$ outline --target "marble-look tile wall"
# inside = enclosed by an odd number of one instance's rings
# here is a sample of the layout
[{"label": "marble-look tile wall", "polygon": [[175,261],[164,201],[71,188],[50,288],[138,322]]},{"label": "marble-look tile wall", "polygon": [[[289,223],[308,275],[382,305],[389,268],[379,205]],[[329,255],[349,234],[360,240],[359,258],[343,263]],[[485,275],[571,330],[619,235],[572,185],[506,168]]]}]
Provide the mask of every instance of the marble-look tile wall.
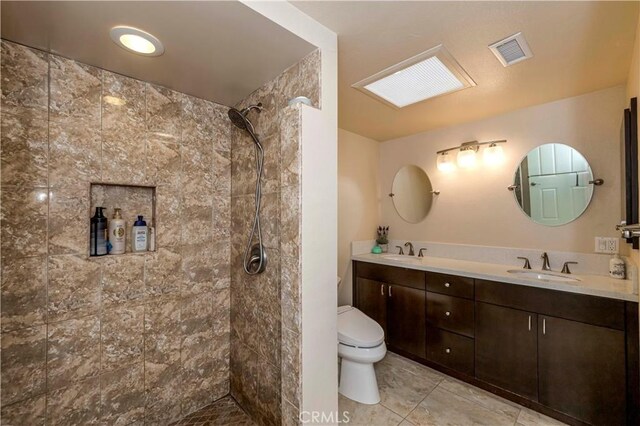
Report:
[{"label": "marble-look tile wall", "polygon": [[269,261],[266,272],[257,276],[247,276],[242,269],[242,257],[249,235],[254,204],[255,172],[254,144],[247,133],[233,128],[231,168],[232,195],[231,200],[232,225],[231,232],[232,255],[231,290],[231,393],[257,422],[264,425],[297,424],[300,401],[300,251],[300,153],[301,143],[298,130],[300,119],[300,106],[287,106],[290,99],[299,96],[307,96],[316,108],[320,107],[320,50],[314,52],[256,91],[237,106],[241,108],[261,102],[264,108],[261,113],[252,112],[249,116],[265,149],[265,165],[261,217],[264,241]]},{"label": "marble-look tile wall", "polygon": [[[166,424],[229,393],[231,173],[230,126],[223,106],[5,41],[1,44],[1,209],[0,213],[1,261],[1,424],[6,425],[79,424]],[[98,182],[156,186],[157,252],[88,259],[89,183]],[[267,233],[273,246],[275,228]],[[276,251],[271,260],[278,265]]]}]

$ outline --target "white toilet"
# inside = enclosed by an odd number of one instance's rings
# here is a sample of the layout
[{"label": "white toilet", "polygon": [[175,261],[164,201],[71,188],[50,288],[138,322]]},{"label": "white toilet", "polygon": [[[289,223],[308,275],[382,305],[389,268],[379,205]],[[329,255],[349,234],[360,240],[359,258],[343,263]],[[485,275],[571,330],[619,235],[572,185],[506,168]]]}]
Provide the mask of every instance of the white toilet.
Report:
[{"label": "white toilet", "polygon": [[339,393],[352,400],[365,404],[376,404],[381,401],[373,364],[383,359],[386,353],[386,346],[384,340],[384,332],[381,326],[358,309],[351,306],[340,306],[338,310],[338,354],[341,359],[341,369],[339,387]]}]

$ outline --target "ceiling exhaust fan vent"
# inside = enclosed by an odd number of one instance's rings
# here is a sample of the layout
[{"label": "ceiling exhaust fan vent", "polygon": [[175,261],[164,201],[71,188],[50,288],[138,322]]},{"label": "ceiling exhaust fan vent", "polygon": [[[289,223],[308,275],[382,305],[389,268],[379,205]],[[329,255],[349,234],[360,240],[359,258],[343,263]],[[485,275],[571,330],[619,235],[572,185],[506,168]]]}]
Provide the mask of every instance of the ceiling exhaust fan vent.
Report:
[{"label": "ceiling exhaust fan vent", "polygon": [[506,67],[530,58],[534,56],[521,32],[520,32],[490,45],[489,48],[494,54],[504,67]]}]

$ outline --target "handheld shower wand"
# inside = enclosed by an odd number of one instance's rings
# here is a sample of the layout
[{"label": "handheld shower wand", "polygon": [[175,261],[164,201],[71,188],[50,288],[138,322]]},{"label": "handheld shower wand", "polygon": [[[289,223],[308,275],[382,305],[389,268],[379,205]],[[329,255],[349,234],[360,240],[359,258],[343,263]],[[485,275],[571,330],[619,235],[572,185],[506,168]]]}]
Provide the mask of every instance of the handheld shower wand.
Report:
[{"label": "handheld shower wand", "polygon": [[[243,268],[246,273],[250,275],[256,275],[262,273],[266,269],[267,263],[267,255],[262,241],[262,237],[260,219],[260,212],[262,195],[261,190],[261,183],[264,170],[264,150],[259,139],[255,133],[253,125],[246,115],[255,108],[258,112],[262,111],[262,103],[244,108],[242,111],[232,108],[228,111],[228,115],[233,124],[237,127],[248,132],[252,139],[255,145],[256,171],[255,210],[253,223],[252,227],[245,251],[243,261]],[[252,244],[256,236],[258,241],[256,244]]]}]

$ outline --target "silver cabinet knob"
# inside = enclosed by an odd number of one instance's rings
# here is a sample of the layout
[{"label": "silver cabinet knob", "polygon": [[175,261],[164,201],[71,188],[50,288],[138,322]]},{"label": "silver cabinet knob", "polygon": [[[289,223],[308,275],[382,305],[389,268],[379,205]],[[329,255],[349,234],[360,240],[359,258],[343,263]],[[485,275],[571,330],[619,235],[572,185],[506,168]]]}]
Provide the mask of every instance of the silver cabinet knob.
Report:
[{"label": "silver cabinet knob", "polygon": [[450,287],[450,283],[446,282],[448,283],[443,284],[445,285],[445,287],[449,288]]},{"label": "silver cabinet knob", "polygon": [[451,315],[451,312],[450,311],[446,311],[445,314],[447,317]]},{"label": "silver cabinet knob", "polygon": [[451,349],[450,348],[446,348],[445,351],[447,354],[451,353]]}]

